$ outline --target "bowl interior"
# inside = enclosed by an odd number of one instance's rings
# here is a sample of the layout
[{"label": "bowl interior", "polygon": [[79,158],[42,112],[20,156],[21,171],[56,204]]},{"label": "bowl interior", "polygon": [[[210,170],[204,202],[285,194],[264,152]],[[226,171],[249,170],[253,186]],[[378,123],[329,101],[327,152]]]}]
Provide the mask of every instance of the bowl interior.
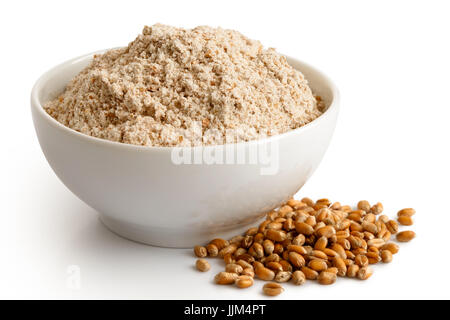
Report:
[{"label": "bowl interior", "polygon": [[41,107],[49,101],[55,98],[63,92],[67,84],[83,69],[92,61],[92,56],[96,53],[92,53],[69,61],[61,64],[55,67],[42,76],[40,80],[38,81],[34,90],[32,91],[37,95],[36,97]]}]

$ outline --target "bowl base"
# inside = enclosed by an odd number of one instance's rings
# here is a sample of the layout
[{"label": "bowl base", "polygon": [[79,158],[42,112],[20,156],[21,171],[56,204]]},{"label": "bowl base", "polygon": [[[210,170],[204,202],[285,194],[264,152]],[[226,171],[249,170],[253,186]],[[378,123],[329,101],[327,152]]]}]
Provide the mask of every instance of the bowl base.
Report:
[{"label": "bowl base", "polygon": [[180,248],[191,248],[197,245],[203,245],[215,238],[231,239],[234,236],[242,234],[248,229],[253,226],[257,226],[260,221],[264,220],[264,217],[258,217],[248,223],[223,231],[212,232],[208,230],[202,232],[198,230],[190,230],[170,229],[140,226],[117,220],[103,214],[99,214],[99,219],[109,230],[118,235],[129,240],[149,245],[161,247]]}]

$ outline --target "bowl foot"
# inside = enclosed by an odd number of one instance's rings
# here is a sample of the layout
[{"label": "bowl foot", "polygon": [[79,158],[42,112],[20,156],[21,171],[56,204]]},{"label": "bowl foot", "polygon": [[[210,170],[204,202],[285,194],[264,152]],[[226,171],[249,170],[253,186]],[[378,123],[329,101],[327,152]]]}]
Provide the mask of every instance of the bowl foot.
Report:
[{"label": "bowl foot", "polygon": [[188,230],[149,227],[137,225],[117,220],[103,214],[99,215],[100,220],[109,230],[122,237],[137,242],[149,245],[161,247],[182,248],[191,248],[197,245],[205,244],[215,238],[220,238],[229,239],[234,236],[244,233],[247,229],[253,226],[257,226],[258,222],[262,221],[265,217],[257,217],[252,221],[244,225],[240,225],[224,230],[219,230],[215,231],[210,229],[204,230],[186,229]]}]

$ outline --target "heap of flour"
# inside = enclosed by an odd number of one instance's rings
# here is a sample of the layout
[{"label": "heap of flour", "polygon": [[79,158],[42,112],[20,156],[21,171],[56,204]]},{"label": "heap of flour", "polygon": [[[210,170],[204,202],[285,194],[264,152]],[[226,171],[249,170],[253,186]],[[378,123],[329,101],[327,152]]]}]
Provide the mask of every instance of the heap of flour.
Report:
[{"label": "heap of flour", "polygon": [[47,103],[44,108],[55,119],[66,126],[90,136],[136,145],[151,146],[179,146],[224,144],[227,136],[234,136],[240,141],[247,141],[278,134],[300,127],[320,116],[322,108],[313,95],[303,75],[288,64],[285,58],[272,49],[264,49],[260,42],[249,39],[235,31],[203,26],[188,30],[159,24],[144,28],[142,33],[125,48],[111,50],[95,56],[91,64],[79,73],[67,86],[64,92],[56,99]]}]

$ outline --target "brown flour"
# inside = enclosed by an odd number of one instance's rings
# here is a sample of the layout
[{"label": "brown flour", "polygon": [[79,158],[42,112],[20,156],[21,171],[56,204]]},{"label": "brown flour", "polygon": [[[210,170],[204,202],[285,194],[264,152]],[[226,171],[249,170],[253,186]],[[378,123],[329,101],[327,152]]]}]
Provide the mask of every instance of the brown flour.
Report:
[{"label": "brown flour", "polygon": [[321,109],[302,74],[291,67],[283,56],[271,49],[264,49],[258,41],[251,40],[235,31],[203,26],[188,30],[158,24],[144,29],[142,33],[125,48],[110,50],[104,54],[95,56],[91,64],[70,82],[61,96],[45,105],[45,109],[51,116],[64,125],[87,135],[124,143],[147,146],[186,146],[202,144],[211,145],[229,142],[226,138],[230,131],[242,142],[282,133],[302,126],[321,115]]}]

